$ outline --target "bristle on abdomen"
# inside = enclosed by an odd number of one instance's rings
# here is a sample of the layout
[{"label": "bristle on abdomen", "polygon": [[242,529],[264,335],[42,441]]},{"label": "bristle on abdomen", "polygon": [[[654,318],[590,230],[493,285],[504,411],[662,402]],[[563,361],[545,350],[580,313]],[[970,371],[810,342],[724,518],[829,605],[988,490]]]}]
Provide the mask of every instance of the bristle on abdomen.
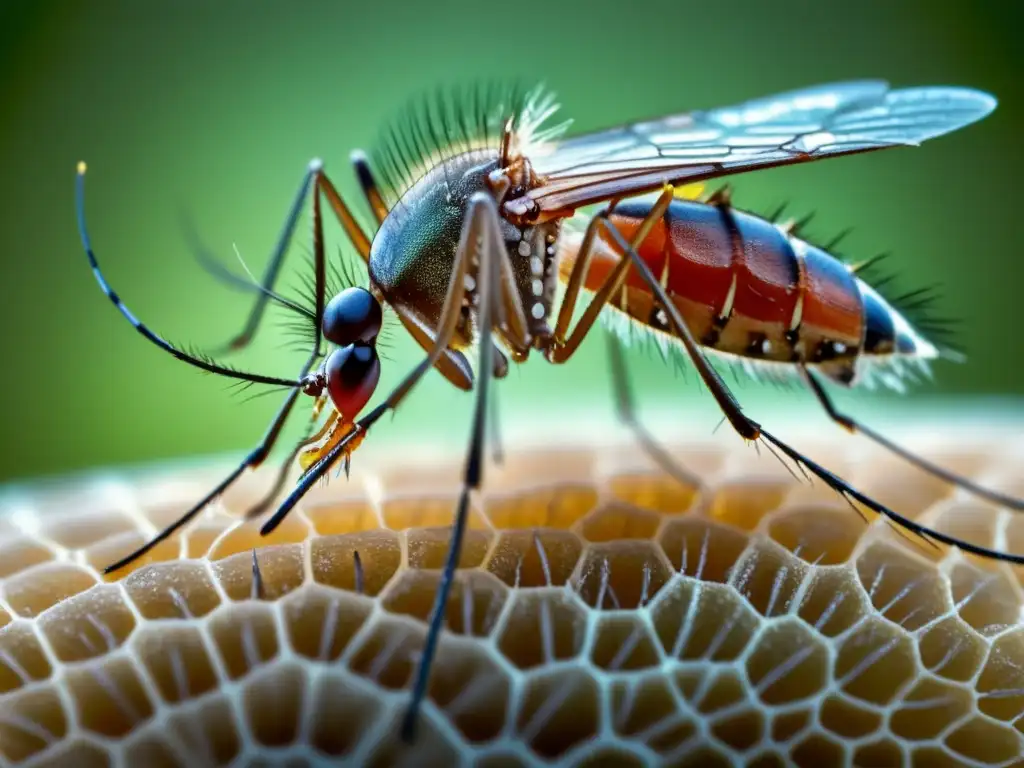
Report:
[{"label": "bristle on abdomen", "polygon": [[[857,381],[870,387],[876,380],[897,391],[903,391],[905,374],[910,368],[907,363],[926,375],[930,375],[929,361],[940,357],[939,349],[915,329],[905,317],[864,280],[858,279],[857,283],[863,300],[865,324],[863,353],[857,364]],[[945,356],[957,359],[956,353],[949,353]]]}]

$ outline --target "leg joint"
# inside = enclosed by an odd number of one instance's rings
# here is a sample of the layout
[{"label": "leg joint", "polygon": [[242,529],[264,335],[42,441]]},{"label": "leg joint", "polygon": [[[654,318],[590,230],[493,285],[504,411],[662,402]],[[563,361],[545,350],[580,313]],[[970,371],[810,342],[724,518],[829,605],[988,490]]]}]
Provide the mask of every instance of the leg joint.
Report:
[{"label": "leg joint", "polygon": [[761,436],[761,429],[760,424],[740,414],[735,420],[730,420],[733,426],[743,439],[750,441],[757,441]]}]

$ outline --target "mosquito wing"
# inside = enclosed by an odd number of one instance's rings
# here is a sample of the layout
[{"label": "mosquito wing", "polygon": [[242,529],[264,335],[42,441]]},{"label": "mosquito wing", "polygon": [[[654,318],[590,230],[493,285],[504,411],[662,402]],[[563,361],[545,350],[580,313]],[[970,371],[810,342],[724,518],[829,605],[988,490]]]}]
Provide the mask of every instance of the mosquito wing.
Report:
[{"label": "mosquito wing", "polygon": [[545,182],[528,194],[545,218],[566,214],[578,207],[615,197],[651,192],[666,183],[688,183],[746,171],[895,146],[910,145],[957,130],[986,116],[996,107],[996,100],[987,93],[959,87],[922,87],[893,90],[883,81],[853,81],[807,88],[718,109],[691,112],[575,137],[550,145],[529,159]]}]

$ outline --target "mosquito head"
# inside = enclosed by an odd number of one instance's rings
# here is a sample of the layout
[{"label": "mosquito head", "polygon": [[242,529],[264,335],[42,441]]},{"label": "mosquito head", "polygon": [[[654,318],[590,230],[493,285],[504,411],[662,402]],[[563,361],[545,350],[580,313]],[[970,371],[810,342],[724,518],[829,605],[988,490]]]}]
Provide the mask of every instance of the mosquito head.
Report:
[{"label": "mosquito head", "polygon": [[354,420],[373,394],[380,376],[380,365],[375,346],[382,323],[382,308],[376,297],[363,287],[349,287],[334,296],[324,309],[322,332],[325,339],[338,346],[326,359],[322,372],[326,391],[339,414],[347,421]]}]

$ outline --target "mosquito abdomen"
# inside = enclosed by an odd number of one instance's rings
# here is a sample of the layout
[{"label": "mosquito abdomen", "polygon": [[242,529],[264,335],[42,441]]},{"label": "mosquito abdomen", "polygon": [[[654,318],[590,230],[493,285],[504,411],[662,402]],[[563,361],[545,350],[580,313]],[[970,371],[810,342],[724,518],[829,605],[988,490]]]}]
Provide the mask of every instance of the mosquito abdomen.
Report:
[{"label": "mosquito abdomen", "polygon": [[[696,339],[708,349],[751,360],[782,364],[806,363],[842,384],[854,383],[857,363],[862,356],[901,354],[934,358],[935,352],[881,296],[859,279],[851,268],[826,251],[790,234],[767,219],[723,205],[675,200],[639,248],[639,254],[663,284]],[[671,334],[670,321],[641,277],[634,269],[611,306],[656,331]],[[618,205],[608,217],[627,239],[632,237],[652,204],[634,201]],[[620,256],[605,242],[597,250],[585,286],[595,291]],[[569,242],[563,250],[563,274],[572,267],[579,241]]]}]

